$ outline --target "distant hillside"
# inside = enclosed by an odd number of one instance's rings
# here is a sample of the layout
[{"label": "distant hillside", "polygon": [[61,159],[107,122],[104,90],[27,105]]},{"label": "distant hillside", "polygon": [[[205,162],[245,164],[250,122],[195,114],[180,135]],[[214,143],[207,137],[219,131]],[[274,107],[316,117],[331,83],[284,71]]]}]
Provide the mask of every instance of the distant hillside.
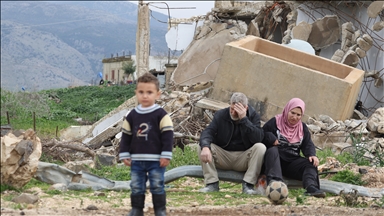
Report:
[{"label": "distant hillside", "polygon": [[[46,89],[67,87],[71,85],[85,85],[91,83],[96,83],[98,79],[97,75],[102,69],[102,59],[116,53],[123,54],[122,52],[135,54],[137,19],[137,5],[132,3],[120,1],[84,1],[42,2],[1,1],[1,87],[8,90],[19,91],[22,86],[30,91]],[[168,49],[165,40],[165,34],[167,30],[167,24],[151,19],[150,41],[151,45],[151,54],[166,54]],[[153,16],[162,21],[167,21],[167,16],[153,11]]]}]

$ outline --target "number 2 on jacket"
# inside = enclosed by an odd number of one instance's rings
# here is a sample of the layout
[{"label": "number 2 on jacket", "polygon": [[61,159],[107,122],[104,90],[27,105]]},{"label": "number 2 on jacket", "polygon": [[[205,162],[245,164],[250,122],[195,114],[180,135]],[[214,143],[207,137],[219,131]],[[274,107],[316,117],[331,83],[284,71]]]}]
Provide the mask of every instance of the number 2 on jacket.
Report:
[{"label": "number 2 on jacket", "polygon": [[136,136],[139,137],[145,137],[146,142],[148,138],[147,139],[148,134],[147,133],[149,128],[147,123],[143,123],[138,127],[140,127],[138,131],[137,132]]}]

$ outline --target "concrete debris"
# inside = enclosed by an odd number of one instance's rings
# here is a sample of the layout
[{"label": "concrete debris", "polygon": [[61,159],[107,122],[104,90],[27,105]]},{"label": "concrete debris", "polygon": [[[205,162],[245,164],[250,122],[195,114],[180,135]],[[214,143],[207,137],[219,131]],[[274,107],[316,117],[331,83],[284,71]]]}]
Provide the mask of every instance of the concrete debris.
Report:
[{"label": "concrete debris", "polygon": [[255,20],[252,20],[249,25],[248,28],[247,33],[246,31],[246,35],[253,35],[259,37],[260,37],[260,31],[258,25],[257,21],[256,23]]},{"label": "concrete debris", "polygon": [[341,45],[341,49],[344,51],[346,51],[354,44],[353,41],[354,34],[353,25],[351,22],[347,22],[342,25],[342,37],[341,41],[342,41]]},{"label": "concrete debris", "polygon": [[379,108],[372,114],[367,123],[367,127],[371,132],[375,133],[384,134],[384,129],[383,131],[384,125],[384,107],[380,107],[382,108]]},{"label": "concrete debris", "polygon": [[341,60],[341,63],[354,67],[356,67],[359,63],[360,60],[358,55],[357,55],[355,51],[351,50],[348,50],[345,54]]},{"label": "concrete debris", "polygon": [[371,3],[367,9],[368,16],[371,18],[376,18],[379,14],[380,12],[384,10],[384,1],[375,1]]},{"label": "concrete debris", "polygon": [[359,46],[362,50],[367,51],[371,48],[373,43],[372,40],[369,35],[365,34],[364,33],[363,37],[358,38],[357,41],[358,46]]},{"label": "concrete debris", "polygon": [[22,193],[22,194],[12,199],[13,202],[18,203],[30,204],[34,204],[34,203],[38,202],[39,198],[40,197],[30,194]]},{"label": "concrete debris", "polygon": [[49,187],[50,190],[56,190],[64,192],[67,191],[67,185],[66,185],[62,183],[56,183],[58,184],[54,184]]},{"label": "concrete debris", "polygon": [[327,15],[322,18],[317,20],[313,23],[312,24],[312,30],[310,36],[309,34],[308,42],[317,50],[325,48],[335,43],[339,40],[341,33],[341,26],[340,21],[338,16],[334,15]]},{"label": "concrete debris", "polygon": [[37,170],[38,162],[40,158],[42,151],[42,146],[40,140],[32,129],[29,129],[20,136],[16,137],[11,131],[7,134],[1,137],[1,184],[8,185],[12,186],[16,188],[21,188],[30,181],[33,177]]},{"label": "concrete debris", "polygon": [[292,29],[292,38],[307,41],[311,33],[312,29],[312,25],[307,23],[303,21],[302,21]]},{"label": "concrete debris", "polygon": [[64,167],[77,173],[81,171],[84,171],[89,172],[89,168],[94,168],[95,166],[95,164],[93,160],[83,160],[81,161],[70,161],[63,165]]},{"label": "concrete debris", "polygon": [[376,22],[372,27],[373,30],[379,32],[377,31],[381,31],[384,27],[384,21],[378,21],[380,22]]}]

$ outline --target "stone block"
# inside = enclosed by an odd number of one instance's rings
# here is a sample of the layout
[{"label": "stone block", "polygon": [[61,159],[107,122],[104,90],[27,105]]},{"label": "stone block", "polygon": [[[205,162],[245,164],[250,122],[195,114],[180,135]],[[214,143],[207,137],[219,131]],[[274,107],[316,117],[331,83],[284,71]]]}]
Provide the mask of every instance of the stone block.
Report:
[{"label": "stone block", "polygon": [[266,121],[275,115],[281,113],[284,106],[292,97],[298,97],[304,100],[306,104],[306,111],[303,120],[308,119],[308,116],[313,116],[323,114],[327,115],[336,120],[345,120],[352,116],[354,108],[364,75],[364,71],[338,63],[328,59],[303,52],[260,38],[252,36],[246,36],[243,39],[226,44],[222,56],[216,78],[209,98],[225,102],[229,101],[230,97],[233,92],[243,92],[248,96],[250,104],[254,106],[261,115],[262,120]]}]

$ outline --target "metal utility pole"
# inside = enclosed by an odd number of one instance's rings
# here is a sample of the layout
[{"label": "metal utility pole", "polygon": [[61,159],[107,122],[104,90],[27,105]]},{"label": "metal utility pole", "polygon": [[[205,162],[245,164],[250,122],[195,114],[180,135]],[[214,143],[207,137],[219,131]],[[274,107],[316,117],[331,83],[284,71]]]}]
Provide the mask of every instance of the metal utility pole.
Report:
[{"label": "metal utility pole", "polygon": [[149,40],[150,36],[149,17],[149,9],[148,4],[144,4],[143,0],[139,0],[138,7],[137,27],[136,40],[136,59],[137,77],[138,77],[149,71]]}]

